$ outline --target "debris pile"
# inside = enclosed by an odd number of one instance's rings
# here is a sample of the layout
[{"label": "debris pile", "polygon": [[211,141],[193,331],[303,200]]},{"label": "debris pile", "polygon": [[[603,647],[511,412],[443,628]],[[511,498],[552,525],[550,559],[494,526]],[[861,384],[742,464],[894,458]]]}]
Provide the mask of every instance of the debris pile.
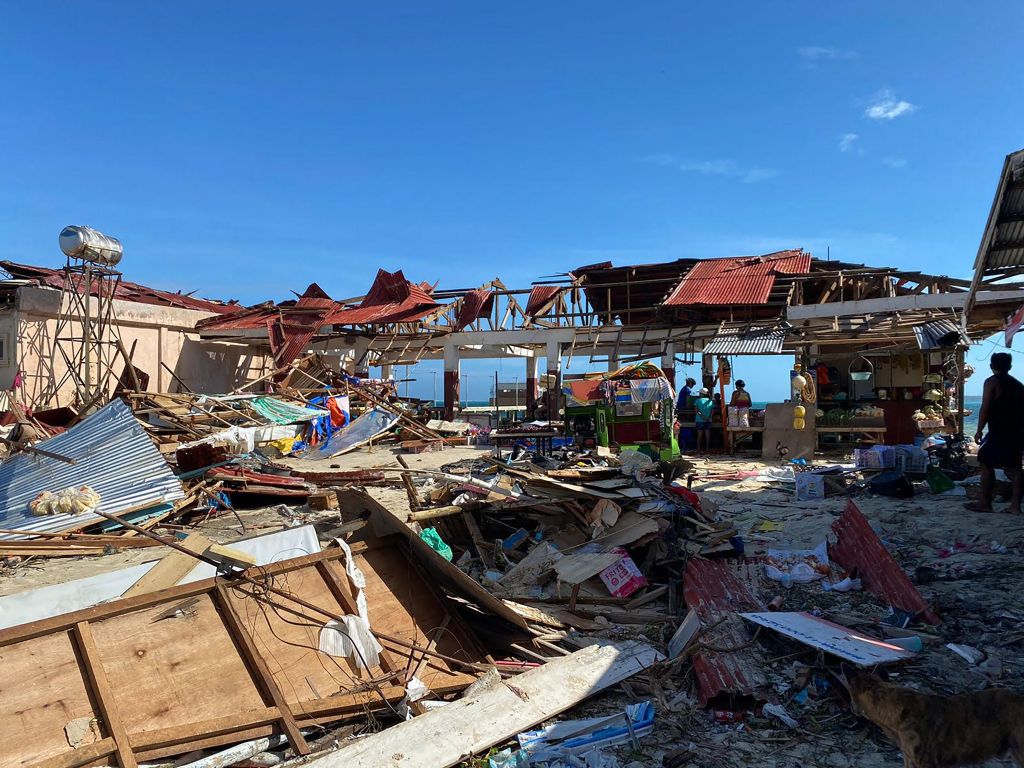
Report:
[{"label": "debris pile", "polygon": [[[850,748],[849,729],[862,729],[856,758],[885,764],[896,748],[850,710],[850,695],[872,670],[935,695],[1019,683],[1024,673],[1024,614],[1006,597],[1005,580],[1020,579],[1024,528],[965,541],[956,498],[947,491],[903,497],[872,493],[871,479],[887,467],[783,461],[754,464],[657,459],[641,450],[544,444],[523,426],[510,446],[473,444],[468,423],[441,420],[373,386],[341,380],[338,390],[221,395],[129,393],[0,463],[5,492],[0,509],[0,687],[13,693],[0,702],[0,752],[19,765],[338,766],[600,766],[770,763],[778,752],[811,764],[813,750]],[[822,477],[824,492],[800,493],[799,477]],[[39,573],[35,588],[8,588]],[[85,572],[76,563],[106,564]]]}]

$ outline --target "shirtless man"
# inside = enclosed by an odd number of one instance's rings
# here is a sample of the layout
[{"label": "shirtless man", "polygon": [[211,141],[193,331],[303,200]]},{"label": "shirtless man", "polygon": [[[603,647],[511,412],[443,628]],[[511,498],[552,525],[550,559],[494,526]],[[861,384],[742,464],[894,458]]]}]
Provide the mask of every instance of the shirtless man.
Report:
[{"label": "shirtless man", "polygon": [[[990,364],[993,374],[985,382],[976,438],[981,445],[978,456],[981,472],[981,500],[965,505],[972,511],[991,512],[995,480],[995,469],[1002,468],[1011,479],[1013,491],[1008,512],[1020,513],[1024,480],[1021,466],[1024,455],[1024,384],[1009,374],[1012,364],[1012,357],[1007,353],[992,354]],[[988,433],[982,441],[982,435],[987,425]]]}]

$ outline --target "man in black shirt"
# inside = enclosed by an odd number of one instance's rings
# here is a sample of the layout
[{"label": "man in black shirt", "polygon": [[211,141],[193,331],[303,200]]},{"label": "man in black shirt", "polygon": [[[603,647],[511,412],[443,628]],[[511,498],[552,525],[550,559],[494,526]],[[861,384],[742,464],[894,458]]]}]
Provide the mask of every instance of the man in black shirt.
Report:
[{"label": "man in black shirt", "polygon": [[[976,439],[981,445],[978,456],[981,470],[981,500],[967,505],[973,511],[991,512],[996,468],[1002,468],[1011,479],[1013,488],[1009,512],[1020,513],[1024,480],[1021,466],[1024,455],[1024,384],[1009,374],[1013,358],[1007,353],[992,354],[990,364],[993,375],[985,381]],[[988,432],[983,441],[982,436],[987,425]]]}]

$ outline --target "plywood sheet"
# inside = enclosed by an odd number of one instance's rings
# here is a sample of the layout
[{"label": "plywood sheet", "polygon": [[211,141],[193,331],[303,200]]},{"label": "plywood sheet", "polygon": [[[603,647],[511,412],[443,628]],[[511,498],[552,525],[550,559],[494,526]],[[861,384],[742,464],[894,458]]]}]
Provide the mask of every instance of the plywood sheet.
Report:
[{"label": "plywood sheet", "polygon": [[[256,587],[224,587],[221,581],[210,580],[120,600],[0,632],[0,765],[28,766],[46,758],[72,754],[63,729],[72,718],[93,717],[99,693],[89,690],[82,657],[69,637],[69,627],[85,628],[95,640],[91,658],[109,681],[110,697],[125,728],[117,743],[129,742],[139,757],[154,758],[235,741],[285,724],[294,730],[296,721],[308,723],[381,704],[381,695],[393,703],[401,700],[408,650],[390,650],[382,655],[396,677],[379,688],[364,683],[361,677],[387,677],[380,669],[359,675],[346,662],[318,652],[318,632],[328,617],[291,599],[304,601],[337,616],[352,612],[347,575],[336,561],[344,555],[338,549],[263,567],[262,572],[291,597],[269,597]],[[355,555],[366,577],[371,624],[380,630],[428,646],[434,628],[448,623],[434,650],[475,663],[484,660],[476,641],[456,618],[446,620],[446,608],[410,561],[401,538],[374,541],[379,550]],[[463,688],[476,677],[433,658],[420,667],[419,679],[446,693]],[[232,636],[233,616],[239,618]],[[262,673],[271,684],[259,682]]]},{"label": "plywood sheet", "polygon": [[234,650],[234,644],[210,595],[201,595],[185,617],[156,619],[169,606],[165,604],[90,624],[102,656],[102,665],[118,698],[118,706],[129,733],[201,722],[232,712],[262,709],[265,705],[244,663]]},{"label": "plywood sheet", "polygon": [[[72,719],[97,717],[81,674],[75,649],[66,631],[0,648],[0,764],[7,766],[28,766],[43,759],[71,751],[63,729]],[[26,745],[31,745],[31,751],[23,750]]]}]

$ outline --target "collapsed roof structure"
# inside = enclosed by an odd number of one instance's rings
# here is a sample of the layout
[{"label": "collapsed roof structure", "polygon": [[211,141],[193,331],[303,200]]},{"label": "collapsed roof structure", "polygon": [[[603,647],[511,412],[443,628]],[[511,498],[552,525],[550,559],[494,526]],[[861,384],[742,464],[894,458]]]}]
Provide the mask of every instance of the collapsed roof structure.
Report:
[{"label": "collapsed roof structure", "polygon": [[[462,358],[522,357],[526,362],[527,398],[536,398],[536,358],[546,357],[548,374],[556,380],[574,357],[585,356],[590,364],[606,362],[610,368],[631,361],[657,358],[670,376],[676,357],[746,354],[812,354],[824,345],[836,351],[878,349],[954,347],[999,331],[1003,317],[1024,302],[1024,290],[1016,287],[972,291],[968,280],[913,271],[819,259],[800,248],[761,255],[620,266],[607,262],[582,266],[521,289],[509,289],[498,279],[476,288],[440,289],[406,279],[402,272],[380,271],[364,298],[334,303],[314,284],[296,301],[263,304],[231,315],[208,317],[196,326],[203,339],[233,340],[256,346],[269,346],[279,367],[293,363],[305,349],[341,355],[356,370],[414,364],[422,360],[444,357],[446,410],[453,412],[458,402],[458,365]],[[965,314],[970,297],[975,312]]]}]

